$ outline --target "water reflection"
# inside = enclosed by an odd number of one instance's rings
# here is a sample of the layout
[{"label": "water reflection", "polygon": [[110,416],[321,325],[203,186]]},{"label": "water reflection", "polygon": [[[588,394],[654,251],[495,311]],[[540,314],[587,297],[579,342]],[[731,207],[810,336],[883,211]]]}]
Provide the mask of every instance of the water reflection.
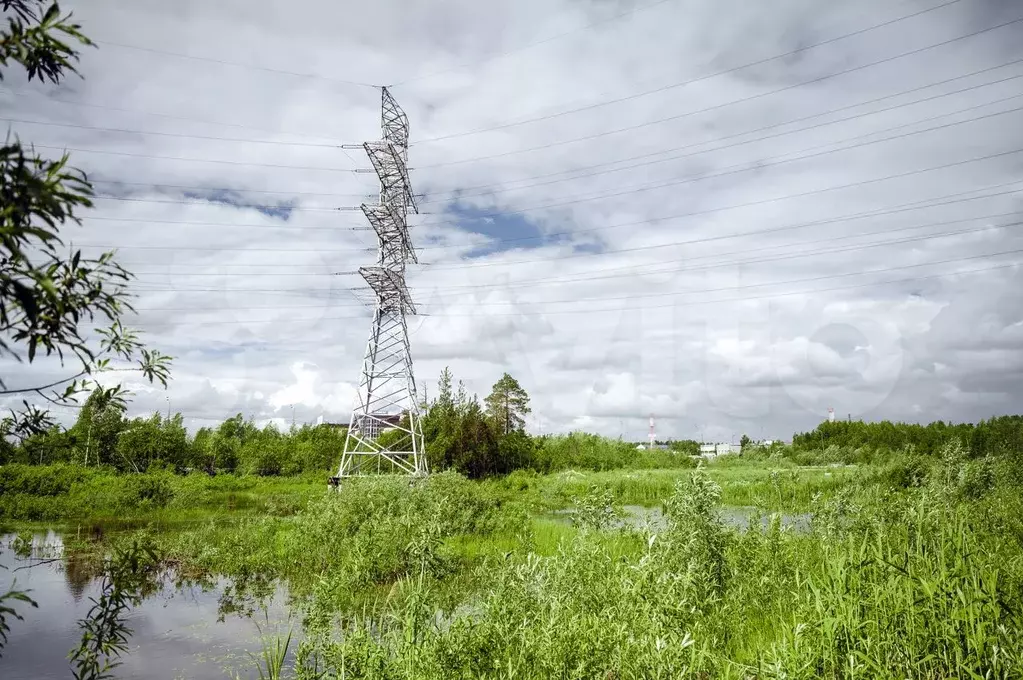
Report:
[{"label": "water reflection", "polygon": [[[127,623],[134,633],[130,640],[130,651],[117,671],[118,679],[197,680],[222,680],[235,670],[245,677],[256,676],[248,653],[259,653],[261,628],[267,634],[286,633],[289,626],[286,593],[271,583],[262,582],[259,588],[238,585],[225,579],[210,579],[204,582],[184,581],[168,572],[144,602],[130,613]],[[0,663],[0,678],[7,680],[45,680],[71,677],[67,653],[81,639],[77,621],[85,616],[100,591],[102,562],[94,551],[78,552],[66,549],[60,535],[51,532],[32,536],[30,555],[13,549],[18,542],[13,534],[0,536],[0,594],[15,583],[40,605],[36,608],[20,604],[16,608],[25,620],[8,620],[11,630]]]},{"label": "water reflection", "polygon": [[[758,518],[762,528],[768,528],[773,515],[778,516],[781,527],[799,532],[808,532],[811,527],[811,515],[807,513],[800,514],[778,513],[767,513],[755,507],[747,506],[720,506],[717,511],[720,518],[726,525],[741,531],[747,530],[752,522]],[[622,507],[625,512],[625,523],[635,527],[648,526],[653,529],[661,529],[667,525],[661,507],[647,507],[635,505],[627,505]]]},{"label": "water reflection", "polygon": [[[724,524],[741,531],[746,531],[753,519],[758,517],[762,528],[767,529],[774,514],[779,517],[780,527],[798,532],[809,532],[811,527],[811,514],[766,513],[756,507],[742,506],[720,506],[717,513]],[[655,531],[663,529],[667,526],[667,521],[663,514],[662,508],[658,506],[650,507],[638,505],[623,505],[624,516],[616,523],[618,527],[647,528]],[[555,511],[552,518],[559,523],[571,523],[572,508]]]}]

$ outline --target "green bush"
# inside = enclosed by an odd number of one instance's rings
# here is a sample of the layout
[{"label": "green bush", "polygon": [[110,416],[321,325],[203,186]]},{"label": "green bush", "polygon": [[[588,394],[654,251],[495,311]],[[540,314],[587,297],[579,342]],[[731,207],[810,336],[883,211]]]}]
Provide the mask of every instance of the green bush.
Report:
[{"label": "green bush", "polygon": [[915,455],[895,456],[883,465],[879,470],[877,474],[879,481],[886,486],[897,489],[905,489],[923,485],[934,465],[933,459],[927,457]]},{"label": "green bush", "polygon": [[17,493],[22,493],[37,496],[59,496],[69,493],[73,485],[100,476],[109,474],[108,470],[89,468],[71,464],[59,464],[48,466],[40,466],[20,464],[0,465],[0,496]]},{"label": "green bush", "polygon": [[546,473],[570,469],[599,471],[625,468],[694,467],[692,456],[672,451],[638,451],[633,444],[592,434],[575,432],[567,435],[549,435],[536,439],[533,454],[528,466],[537,472]]},{"label": "green bush", "polygon": [[123,477],[121,478],[120,497],[117,507],[125,509],[138,509],[161,508],[166,507],[171,501],[174,495],[169,475],[157,473]]}]

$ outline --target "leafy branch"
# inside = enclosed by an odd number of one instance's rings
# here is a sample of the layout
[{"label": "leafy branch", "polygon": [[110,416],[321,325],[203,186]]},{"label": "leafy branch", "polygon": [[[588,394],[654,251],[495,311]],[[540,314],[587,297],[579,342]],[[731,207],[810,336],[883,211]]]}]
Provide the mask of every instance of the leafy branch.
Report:
[{"label": "leafy branch", "polygon": [[[75,41],[84,45],[93,45],[92,41],[81,33],[81,25],[70,22],[71,14],[61,17],[58,4],[54,2],[43,12],[44,1],[39,0],[0,0],[0,9],[9,14],[6,32],[0,34],[0,66],[7,67],[10,60],[19,63],[28,71],[29,80],[36,78],[57,83],[65,71],[78,74],[74,64],[79,56],[66,40]],[[0,70],[0,82],[4,73]]]},{"label": "leafy branch", "polygon": [[[95,374],[110,371],[135,370],[151,383],[167,384],[172,358],[145,347],[135,332],[123,328],[120,318],[133,311],[127,286],[134,276],[115,261],[113,250],[92,258],[64,245],[59,229],[67,223],[81,224],[74,210],[92,207],[93,188],[83,172],[69,167],[67,153],[57,160],[44,159],[9,137],[0,148],[0,358],[10,357],[21,363],[31,363],[40,355],[55,356],[63,367],[66,359],[77,359],[80,366],[64,379],[39,385],[10,389],[0,375],[0,395],[29,394],[57,406],[77,406],[76,397],[99,387]],[[7,16],[6,26],[0,27],[0,68],[16,62],[26,70],[29,78],[59,83],[66,72],[76,73],[77,54],[73,44],[92,45],[69,15],[61,15],[58,5],[40,0],[0,0],[0,7]],[[51,428],[54,423],[47,412],[22,400],[23,409],[4,419],[0,435],[21,438]],[[118,385],[107,396],[122,404],[128,393]],[[114,360],[131,364],[131,368],[111,365]],[[91,333],[93,323],[102,326]]]},{"label": "leafy branch", "polygon": [[0,594],[0,657],[2,657],[2,650],[8,640],[8,635],[10,628],[6,618],[10,617],[20,621],[24,620],[22,616],[15,610],[12,603],[22,602],[38,609],[38,604],[28,596],[27,591],[20,591],[15,589],[16,584],[12,584],[11,588],[6,593]]},{"label": "leafy branch", "polygon": [[103,680],[114,677],[111,671],[120,665],[119,657],[128,650],[128,641],[133,632],[124,621],[125,615],[133,606],[137,606],[154,587],[160,560],[152,548],[136,540],[126,548],[119,549],[107,562],[100,597],[91,599],[93,604],[86,616],[77,623],[83,634],[79,646],[70,652],[73,677],[77,680]]}]

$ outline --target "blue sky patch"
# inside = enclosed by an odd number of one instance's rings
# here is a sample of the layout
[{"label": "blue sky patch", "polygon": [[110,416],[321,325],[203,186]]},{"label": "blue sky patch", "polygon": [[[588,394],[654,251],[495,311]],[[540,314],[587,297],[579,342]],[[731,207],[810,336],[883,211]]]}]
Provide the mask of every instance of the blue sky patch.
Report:
[{"label": "blue sky patch", "polygon": [[453,221],[457,228],[492,238],[494,242],[475,249],[465,256],[469,258],[481,257],[509,250],[522,249],[531,249],[543,246],[558,238],[543,238],[541,230],[532,222],[519,214],[500,214],[496,211],[480,209],[455,203],[448,206],[444,215]]},{"label": "blue sky patch", "polygon": [[290,201],[273,204],[253,202],[243,198],[239,192],[217,189],[206,192],[187,191],[183,195],[189,199],[197,199],[234,207],[241,209],[252,209],[265,215],[285,221],[289,220],[294,210],[294,204]]}]

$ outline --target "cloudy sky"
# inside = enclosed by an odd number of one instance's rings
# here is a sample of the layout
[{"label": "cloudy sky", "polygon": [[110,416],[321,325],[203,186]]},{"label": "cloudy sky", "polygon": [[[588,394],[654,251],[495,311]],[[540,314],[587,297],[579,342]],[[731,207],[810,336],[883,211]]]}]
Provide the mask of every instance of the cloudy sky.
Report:
[{"label": "cloudy sky", "polygon": [[[1012,0],[924,0],[815,2],[811,0],[558,0],[401,2],[92,0],[66,3],[98,46],[82,55],[81,74],[58,87],[30,84],[12,71],[0,87],[3,124],[48,155],[70,150],[74,164],[88,172],[100,197],[71,239],[90,254],[117,247],[121,263],[137,274],[136,326],[153,346],[176,357],[168,391],[138,387],[132,411],[180,410],[193,430],[240,412],[257,419],[348,421],[369,326],[371,297],[354,270],[374,260],[375,238],[354,208],[373,197],[375,182],[363,153],[338,147],[379,138],[379,85],[387,85],[411,117],[410,167],[422,214],[411,221],[420,262],[407,276],[421,314],[408,320],[416,373],[431,394],[443,366],[482,394],[507,370],[532,396],[534,433],[582,429],[641,440],[654,413],[661,438],[781,437],[815,426],[832,406],[840,418],[966,421],[1023,410],[1023,124],[1023,6]],[[56,365],[21,367],[3,366],[9,386],[61,375]]]}]

